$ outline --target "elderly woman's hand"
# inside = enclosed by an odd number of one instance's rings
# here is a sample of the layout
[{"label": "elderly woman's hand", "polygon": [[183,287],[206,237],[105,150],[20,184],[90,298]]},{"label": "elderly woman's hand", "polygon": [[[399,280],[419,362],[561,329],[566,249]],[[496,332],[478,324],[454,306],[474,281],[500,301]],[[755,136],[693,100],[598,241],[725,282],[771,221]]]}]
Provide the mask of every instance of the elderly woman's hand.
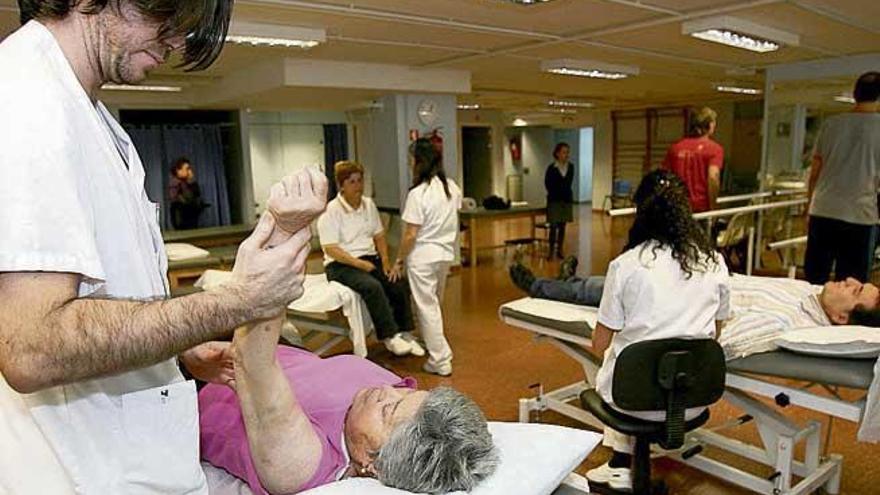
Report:
[{"label": "elderly woman's hand", "polygon": [[284,241],[293,234],[308,226],[325,209],[328,185],[325,176],[313,167],[308,167],[285,177],[279,182],[272,186],[268,203],[268,210],[275,219],[275,231],[269,241],[269,245],[273,246]]}]

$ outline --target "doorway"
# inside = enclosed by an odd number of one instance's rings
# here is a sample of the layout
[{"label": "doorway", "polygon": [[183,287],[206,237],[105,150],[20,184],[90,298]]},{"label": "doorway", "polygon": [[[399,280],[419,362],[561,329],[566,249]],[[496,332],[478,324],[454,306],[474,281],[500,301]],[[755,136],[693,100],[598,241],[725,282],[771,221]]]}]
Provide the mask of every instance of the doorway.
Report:
[{"label": "doorway", "polygon": [[467,126],[462,128],[462,140],[463,188],[464,196],[476,199],[478,203],[484,198],[492,194],[492,136],[490,127]]}]

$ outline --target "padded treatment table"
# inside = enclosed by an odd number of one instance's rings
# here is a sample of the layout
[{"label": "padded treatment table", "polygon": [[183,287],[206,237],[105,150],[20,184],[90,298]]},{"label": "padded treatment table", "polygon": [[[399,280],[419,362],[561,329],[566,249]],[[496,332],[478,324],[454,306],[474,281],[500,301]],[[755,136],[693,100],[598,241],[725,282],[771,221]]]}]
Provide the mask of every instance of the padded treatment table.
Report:
[{"label": "padded treatment table", "polygon": [[[805,425],[797,424],[785,415],[788,407],[797,406],[848,421],[859,422],[863,416],[867,391],[873,379],[875,360],[809,356],[780,350],[729,361],[727,365],[725,400],[744,412],[742,416],[719,426],[698,429],[689,434],[684,446],[676,451],[662,453],[703,471],[758,493],[777,494],[808,494],[822,487],[829,494],[839,494],[842,457],[835,454],[821,455],[822,424],[811,420]],[[581,409],[570,404],[584,388],[592,388],[601,361],[586,349],[592,345],[591,334],[597,309],[556,302],[525,298],[500,306],[499,317],[506,323],[533,333],[536,340],[551,343],[582,365],[586,380],[546,393],[540,389],[536,398],[520,399],[520,421],[528,421],[530,412],[550,409],[588,424],[601,427],[597,420]],[[706,444],[772,468],[771,477],[759,476],[700,454]],[[751,421],[755,421],[761,440],[760,445],[753,445],[722,435],[722,431],[739,427]],[[863,392],[856,400],[846,400],[836,392],[840,387]],[[795,446],[802,441],[805,445],[803,459],[795,459]],[[579,310],[583,316],[579,322],[575,317]],[[768,404],[759,398],[770,399],[773,405]]]}]

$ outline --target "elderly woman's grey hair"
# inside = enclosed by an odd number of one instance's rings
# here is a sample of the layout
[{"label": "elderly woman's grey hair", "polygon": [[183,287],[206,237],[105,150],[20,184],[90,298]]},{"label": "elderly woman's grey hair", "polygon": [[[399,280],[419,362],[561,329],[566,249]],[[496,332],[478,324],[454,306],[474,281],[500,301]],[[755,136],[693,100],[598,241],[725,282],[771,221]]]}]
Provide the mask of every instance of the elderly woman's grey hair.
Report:
[{"label": "elderly woman's grey hair", "polygon": [[430,392],[424,403],[411,421],[396,428],[379,452],[375,461],[378,478],[384,485],[413,492],[434,494],[451,492],[459,490],[469,491],[494,472],[499,462],[498,455],[489,432],[486,419],[477,405],[470,399],[456,390],[446,387],[438,387]]}]

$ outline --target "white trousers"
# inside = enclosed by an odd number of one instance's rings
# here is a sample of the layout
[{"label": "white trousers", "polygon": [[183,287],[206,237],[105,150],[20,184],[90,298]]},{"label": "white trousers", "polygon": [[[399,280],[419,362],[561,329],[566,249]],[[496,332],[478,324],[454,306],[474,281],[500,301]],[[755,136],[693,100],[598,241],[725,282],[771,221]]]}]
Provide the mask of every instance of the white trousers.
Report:
[{"label": "white trousers", "polygon": [[434,367],[450,365],[452,360],[453,354],[444,334],[444,328],[441,309],[441,305],[450,263],[445,261],[441,262],[407,264],[407,274],[414,303],[417,321],[429,355],[428,362]]}]

